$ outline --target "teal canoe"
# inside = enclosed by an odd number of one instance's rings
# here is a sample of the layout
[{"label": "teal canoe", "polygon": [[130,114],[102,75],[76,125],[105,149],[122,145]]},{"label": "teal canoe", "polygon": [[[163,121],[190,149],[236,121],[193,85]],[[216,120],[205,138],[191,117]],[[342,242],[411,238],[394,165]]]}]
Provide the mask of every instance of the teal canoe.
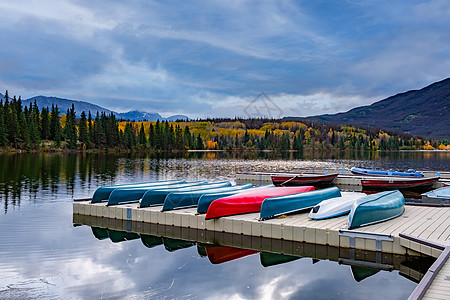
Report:
[{"label": "teal canoe", "polygon": [[187,182],[184,180],[170,180],[168,181],[160,181],[143,183],[131,184],[125,184],[108,186],[104,186],[100,187],[95,191],[91,200],[91,203],[95,203],[106,202],[108,199],[112,191],[119,188],[136,188],[149,187],[165,185],[174,184],[179,184]]},{"label": "teal canoe", "polygon": [[193,207],[197,206],[200,197],[211,194],[218,193],[223,193],[230,192],[235,194],[253,187],[252,183],[248,183],[249,184],[231,186],[227,187],[223,187],[210,189],[206,189],[184,192],[173,192],[167,195],[164,201],[162,211],[165,211],[182,208]]},{"label": "teal canoe", "polygon": [[160,189],[150,190],[145,193],[140,201],[139,207],[146,207],[158,205],[162,205],[165,199],[170,193],[175,192],[190,192],[202,190],[213,189],[223,187],[231,186],[231,183],[228,181],[224,181],[226,182],[213,183],[198,185],[194,187],[188,187],[177,189],[170,188],[166,189]]},{"label": "teal canoe", "polygon": [[387,191],[369,195],[359,199],[352,206],[348,219],[348,228],[351,229],[384,221],[400,216],[404,211],[405,200],[403,194],[397,190],[392,191]]},{"label": "teal canoe", "polygon": [[[206,213],[210,205],[214,200],[233,195],[240,193],[243,190],[236,190],[234,191],[229,191],[217,193],[205,194],[200,197],[198,201],[197,209],[197,213],[202,214]],[[274,187],[273,183],[268,185],[260,186],[247,189],[244,191],[248,191],[254,189],[268,187]]]},{"label": "teal canoe", "polygon": [[202,185],[208,183],[205,181],[198,181],[192,182],[175,184],[169,183],[171,184],[157,185],[148,187],[128,188],[119,188],[112,191],[108,199],[107,206],[121,204],[123,203],[138,202],[147,191],[159,189],[172,189],[172,190]]},{"label": "teal canoe", "polygon": [[264,200],[261,206],[260,217],[261,220],[269,219],[277,216],[313,207],[314,206],[324,200],[341,196],[340,190],[336,187],[332,187],[324,189],[311,191],[295,194],[283,196],[268,198]]}]

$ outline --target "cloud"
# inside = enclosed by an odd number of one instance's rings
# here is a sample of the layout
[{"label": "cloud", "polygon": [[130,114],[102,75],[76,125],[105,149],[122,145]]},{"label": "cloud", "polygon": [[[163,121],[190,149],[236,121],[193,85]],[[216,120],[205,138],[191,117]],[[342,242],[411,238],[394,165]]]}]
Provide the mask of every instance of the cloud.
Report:
[{"label": "cloud", "polygon": [[174,112],[202,117],[223,115],[234,116],[237,110],[225,104],[240,104],[239,108],[262,91],[279,102],[281,109],[287,114],[312,114],[331,113],[366,104],[403,91],[420,88],[449,76],[450,58],[450,25],[446,20],[450,18],[450,5],[448,1],[436,0],[399,3],[372,1],[321,2],[271,1],[199,1],[183,5],[176,1],[127,1],[109,2],[80,0],[76,1],[29,1],[17,0],[0,2],[4,18],[0,27],[0,33],[5,46],[0,48],[0,86],[26,98],[41,94],[89,101],[102,106],[118,110],[137,109],[158,112],[164,114]]}]

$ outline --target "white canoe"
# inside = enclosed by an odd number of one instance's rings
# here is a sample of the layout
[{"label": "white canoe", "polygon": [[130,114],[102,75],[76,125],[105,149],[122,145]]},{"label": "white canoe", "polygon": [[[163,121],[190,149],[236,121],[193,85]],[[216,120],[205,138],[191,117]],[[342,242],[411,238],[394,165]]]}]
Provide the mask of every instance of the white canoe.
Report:
[{"label": "white canoe", "polygon": [[353,204],[356,200],[366,196],[366,194],[357,192],[341,192],[341,197],[337,197],[325,200],[314,206],[309,214],[309,218],[314,220],[318,220],[330,218],[342,215],[349,213]]}]

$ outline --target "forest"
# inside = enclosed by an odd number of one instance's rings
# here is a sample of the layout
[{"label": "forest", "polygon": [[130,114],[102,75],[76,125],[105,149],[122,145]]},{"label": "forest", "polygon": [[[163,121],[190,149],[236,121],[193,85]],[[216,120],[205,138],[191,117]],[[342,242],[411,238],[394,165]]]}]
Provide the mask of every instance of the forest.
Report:
[{"label": "forest", "polygon": [[390,132],[372,128],[358,128],[328,123],[315,123],[307,121],[287,121],[271,119],[230,119],[222,118],[172,122],[148,121],[136,122],[117,119],[114,114],[98,113],[93,117],[90,112],[82,112],[77,118],[74,106],[63,113],[56,106],[40,108],[35,103],[23,107],[20,97],[9,98],[6,90],[5,101],[0,101],[0,148],[5,150],[50,151],[104,149],[147,151],[224,150],[263,150],[286,151],[292,150],[300,152],[307,150],[347,150],[347,149],[368,151],[413,150],[450,150],[450,146],[447,140],[439,141],[417,137],[401,132]]}]

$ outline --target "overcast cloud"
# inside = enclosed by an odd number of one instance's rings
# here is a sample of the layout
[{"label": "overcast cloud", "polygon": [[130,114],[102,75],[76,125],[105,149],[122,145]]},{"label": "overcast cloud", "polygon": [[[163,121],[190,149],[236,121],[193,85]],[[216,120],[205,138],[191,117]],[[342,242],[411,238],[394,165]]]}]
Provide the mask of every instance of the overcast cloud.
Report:
[{"label": "overcast cloud", "polygon": [[139,0],[117,1],[67,0],[2,0],[0,4],[2,19],[0,23],[0,91],[8,90],[11,95],[20,95],[24,98],[40,95],[53,96],[86,101],[117,111],[140,110],[159,113],[163,115],[184,114],[191,117],[246,116],[245,109],[260,93],[265,93],[279,109],[282,116],[304,116],[345,111],[356,106],[369,104],[400,92],[420,88],[450,76],[450,1],[440,0],[374,1],[370,0],[326,1],[159,1]]}]

